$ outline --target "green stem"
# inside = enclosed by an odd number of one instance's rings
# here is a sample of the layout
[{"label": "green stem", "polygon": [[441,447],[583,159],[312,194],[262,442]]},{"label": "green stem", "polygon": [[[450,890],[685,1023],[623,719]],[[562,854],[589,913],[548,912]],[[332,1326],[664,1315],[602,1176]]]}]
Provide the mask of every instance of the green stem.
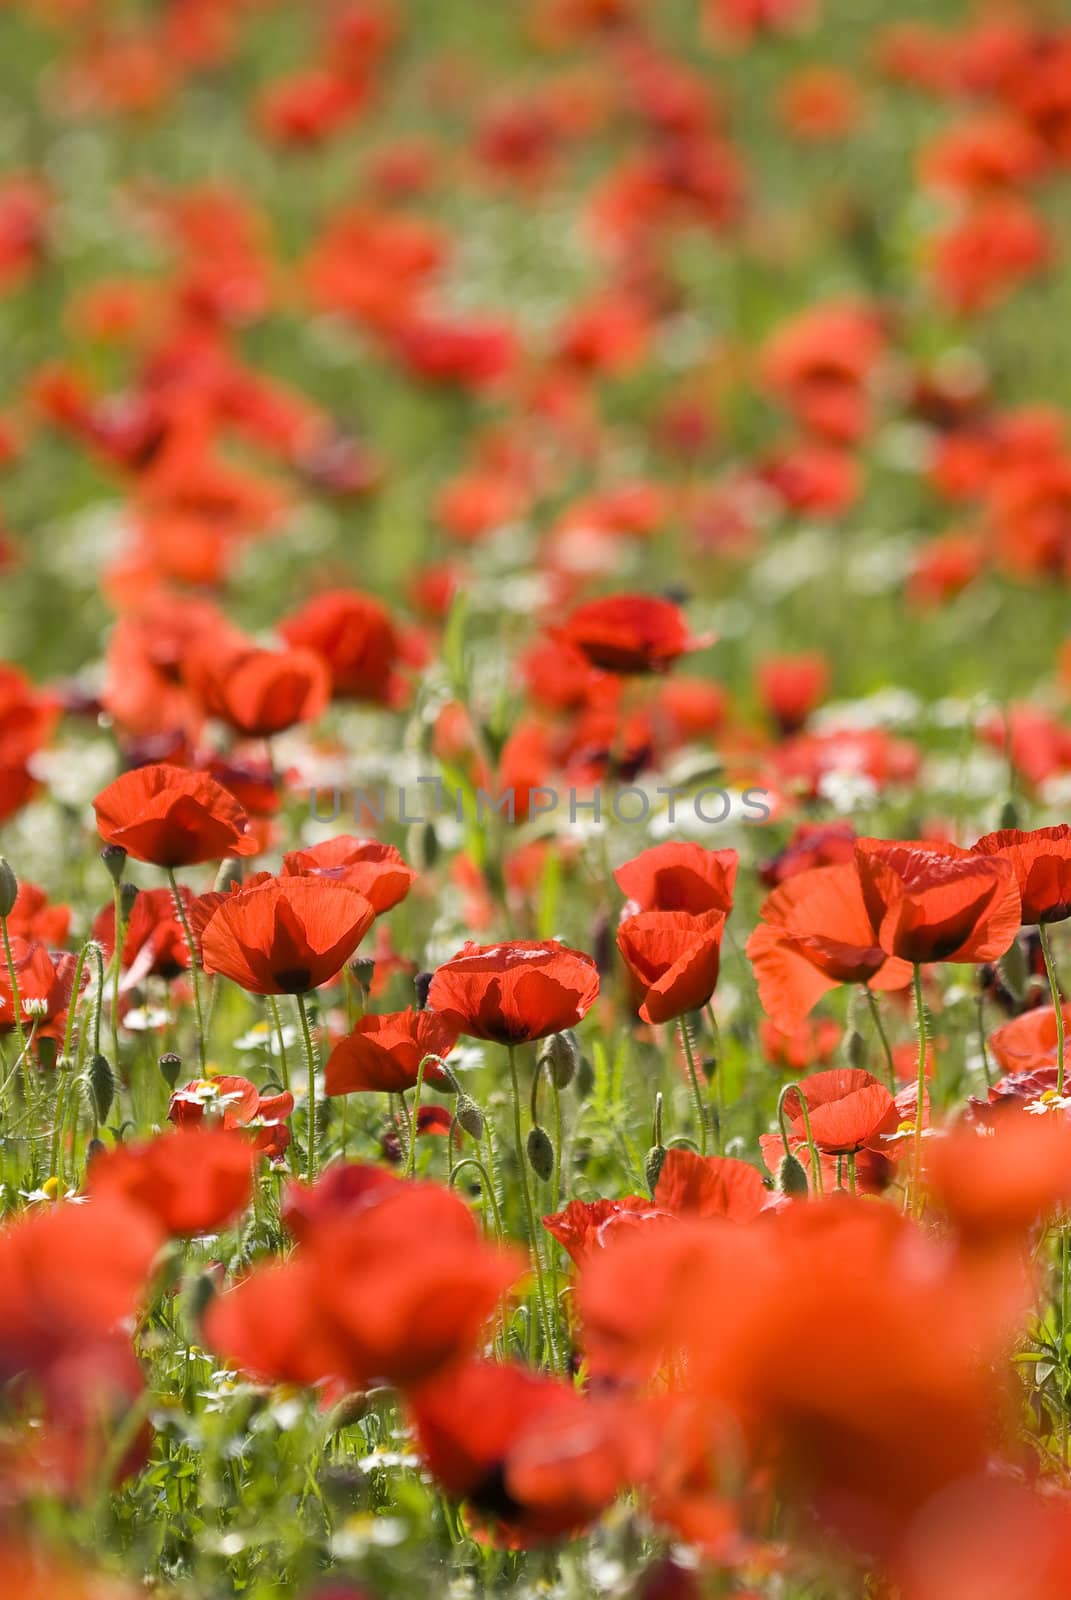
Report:
[{"label": "green stem", "polygon": [[699,1124],[701,1154],[706,1155],[708,1139],[706,1110],[700,1088],[697,1070],[690,1038],[684,1018],[680,1017],[678,1022],[687,1062],[696,1112]]},{"label": "green stem", "polygon": [[712,1002],[708,1001],[705,1010],[711,1027],[713,1052],[715,1057],[714,1086],[715,1096],[715,1112],[717,1120],[716,1139],[718,1152],[721,1153],[724,1145],[724,1115],[725,1109],[724,1100],[723,1059],[721,1047],[721,1037]]},{"label": "green stem", "polygon": [[276,996],[268,995],[267,999],[274,1026],[278,1048],[280,1076],[284,1090],[290,1091],[290,1081],[289,1068],[285,1043],[284,1028]]},{"label": "green stem", "polygon": [[919,1207],[921,1192],[921,1158],[927,1048],[927,1028],[921,976],[921,965],[916,962],[913,969],[913,984],[919,1039],[918,1075],[917,1080],[917,1101],[914,1136],[913,1205],[916,1212]]},{"label": "green stem", "polygon": [[893,1054],[883,1024],[877,999],[867,982],[862,985],[877,1034],[880,1040],[885,1060],[890,1091],[895,1096],[897,1089],[897,1081]]},{"label": "green stem", "polygon": [[190,970],[198,1034],[200,1068],[203,1075],[206,1065],[206,1041],[199,975],[200,971],[197,949],[177,880],[173,868],[168,868],[167,872],[178,919],[183,929],[190,960]]},{"label": "green stem", "polygon": [[[421,1060],[418,1067],[413,1108],[409,1116],[409,1148],[404,1173],[404,1177],[412,1177],[414,1172],[420,1105],[425,1072],[428,1062],[438,1058],[426,1054]],[[403,1093],[403,1107],[405,1102]],[[448,1137],[453,1137],[452,1132]]]},{"label": "green stem", "polygon": [[556,1344],[547,1303],[542,1257],[539,1247],[536,1218],[528,1175],[527,1158],[522,1128],[520,1088],[514,1047],[510,1044],[507,1048],[512,1089],[515,1147],[519,1167],[529,1243],[536,1275],[538,1304],[543,1328],[545,1345],[553,1363],[557,1364]]},{"label": "green stem", "polygon": [[317,1060],[310,1027],[305,996],[299,993],[296,997],[305,1051],[307,1070],[307,1150],[306,1177],[310,1185],[314,1183],[316,1175],[317,1136],[316,1121],[316,1082]]},{"label": "green stem", "polygon": [[1056,1091],[1058,1096],[1063,1096],[1065,1075],[1065,1028],[1061,996],[1046,925],[1043,921],[1038,926],[1040,941],[1055,1014],[1057,1045],[1057,1082]]},{"label": "green stem", "polygon": [[812,1183],[816,1196],[820,1197],[824,1196],[824,1181],[821,1165],[821,1158],[813,1134],[808,1105],[801,1085],[794,1082],[785,1085],[780,1092],[777,1107],[777,1116],[786,1155],[792,1155],[790,1139],[785,1119],[786,1113],[785,1108],[788,1095],[794,1091],[799,1103],[804,1126],[811,1164]]}]

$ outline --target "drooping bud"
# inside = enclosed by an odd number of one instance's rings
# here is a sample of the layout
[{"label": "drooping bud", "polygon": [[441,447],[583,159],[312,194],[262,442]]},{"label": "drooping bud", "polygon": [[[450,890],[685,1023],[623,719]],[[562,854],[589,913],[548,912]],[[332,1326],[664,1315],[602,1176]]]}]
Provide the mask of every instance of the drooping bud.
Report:
[{"label": "drooping bud", "polygon": [[434,974],[427,971],[422,971],[414,975],[413,982],[418,1009],[424,1010],[427,1005],[429,991]]},{"label": "drooping bud", "polygon": [[667,1153],[666,1146],[657,1143],[649,1149],[644,1163],[645,1179],[649,1192],[653,1196],[657,1187],[661,1172]]},{"label": "drooping bud", "polygon": [[9,917],[14,907],[18,892],[18,879],[6,858],[0,856],[0,917]]},{"label": "drooping bud", "polygon": [[160,1056],[158,1062],[159,1071],[169,1089],[173,1090],[180,1074],[182,1067],[182,1057],[173,1052],[167,1052]]},{"label": "drooping bud", "polygon": [[115,1077],[111,1064],[104,1055],[98,1052],[92,1058],[85,1072],[85,1083],[88,1096],[95,1120],[99,1123],[105,1123],[114,1100],[116,1085]]},{"label": "drooping bud", "polygon": [[778,1186],[781,1193],[790,1198],[799,1198],[806,1197],[809,1191],[809,1186],[806,1170],[796,1156],[786,1152],[781,1162],[778,1177]]},{"label": "drooping bud", "polygon": [[546,1130],[537,1123],[529,1132],[526,1146],[528,1162],[536,1176],[543,1181],[549,1181],[553,1175],[555,1166],[555,1154],[553,1145]]},{"label": "drooping bud", "polygon": [[119,885],[122,881],[128,857],[126,849],[120,845],[108,844],[100,851],[100,858],[115,885]]},{"label": "drooping bud", "polygon": [[470,1096],[463,1092],[458,1095],[455,1102],[454,1115],[459,1126],[475,1140],[481,1141],[484,1131],[484,1118],[481,1108]]},{"label": "drooping bud", "polygon": [[545,1062],[549,1069],[552,1080],[558,1089],[563,1089],[571,1083],[576,1073],[580,1060],[580,1052],[576,1037],[571,1029],[551,1035],[544,1041],[541,1052],[541,1064]]}]

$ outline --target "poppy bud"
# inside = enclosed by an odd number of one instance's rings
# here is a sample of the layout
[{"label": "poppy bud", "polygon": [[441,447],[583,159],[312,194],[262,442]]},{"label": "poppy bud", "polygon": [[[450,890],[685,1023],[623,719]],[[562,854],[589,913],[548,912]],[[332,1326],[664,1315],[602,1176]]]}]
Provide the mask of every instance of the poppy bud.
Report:
[{"label": "poppy bud", "polygon": [[414,975],[413,982],[418,1008],[423,1011],[427,1005],[429,991],[434,974],[424,970]]},{"label": "poppy bud", "polygon": [[138,886],[131,882],[123,882],[120,886],[120,905],[122,917],[128,920],[139,893]]},{"label": "poppy bud", "polygon": [[100,858],[107,870],[114,884],[119,885],[122,880],[128,856],[126,849],[122,845],[108,844],[100,851]]},{"label": "poppy bud", "polygon": [[650,1194],[654,1195],[667,1153],[666,1146],[657,1143],[649,1149],[644,1164],[645,1178]]},{"label": "poppy bud", "polygon": [[482,1139],[484,1131],[484,1117],[481,1109],[475,1101],[465,1093],[460,1093],[457,1098],[454,1111],[455,1119],[460,1127],[474,1139],[478,1141]]},{"label": "poppy bud", "polygon": [[406,854],[420,870],[427,871],[433,869],[440,855],[438,838],[433,824],[431,820],[413,824],[408,837]]},{"label": "poppy bud", "polygon": [[87,1171],[97,1157],[106,1153],[106,1147],[103,1142],[98,1138],[94,1137],[88,1142],[86,1150],[86,1165]]},{"label": "poppy bud", "polygon": [[243,866],[241,860],[235,857],[225,857],[222,861],[216,875],[213,886],[215,893],[229,893],[232,888],[240,887],[243,881]]},{"label": "poppy bud", "polygon": [[174,1052],[166,1052],[159,1057],[158,1064],[161,1075],[170,1090],[174,1089],[182,1068],[182,1058]]},{"label": "poppy bud", "polygon": [[595,1075],[594,1068],[590,1060],[586,1055],[582,1055],[578,1065],[576,1081],[577,1091],[579,1098],[586,1099],[590,1097],[594,1089],[595,1083]]},{"label": "poppy bud", "polygon": [[1014,799],[1010,797],[1002,804],[998,825],[1000,830],[1013,829],[1018,829],[1022,826],[1019,807]]},{"label": "poppy bud", "polygon": [[868,1054],[866,1042],[861,1033],[853,1028],[846,1033],[843,1043],[844,1056],[849,1066],[855,1069],[866,1069]]},{"label": "poppy bud", "polygon": [[18,892],[18,880],[6,858],[0,856],[0,917],[6,917],[10,915],[13,909]]},{"label": "poppy bud", "polygon": [[563,1032],[549,1036],[544,1042],[541,1052],[541,1065],[544,1061],[548,1065],[553,1082],[558,1089],[566,1088],[574,1078],[580,1058],[578,1043],[572,1030],[564,1030]]},{"label": "poppy bud", "polygon": [[368,1396],[364,1392],[356,1391],[345,1396],[332,1409],[327,1420],[327,1430],[329,1435],[338,1432],[359,1422],[368,1412]]},{"label": "poppy bud", "polygon": [[553,1174],[555,1165],[555,1154],[553,1145],[545,1129],[536,1124],[529,1132],[526,1145],[528,1162],[536,1176],[543,1181],[549,1181]]},{"label": "poppy bud", "polygon": [[116,1086],[115,1077],[111,1064],[105,1056],[99,1052],[93,1056],[85,1073],[85,1085],[96,1122],[102,1123],[106,1121],[114,1099]]},{"label": "poppy bud", "polygon": [[350,971],[363,995],[366,999],[370,992],[374,974],[375,963],[371,957],[358,955],[350,961]]},{"label": "poppy bud", "polygon": [[778,1177],[778,1186],[781,1193],[791,1198],[806,1197],[809,1191],[807,1174],[802,1164],[796,1156],[787,1152],[781,1161]]}]

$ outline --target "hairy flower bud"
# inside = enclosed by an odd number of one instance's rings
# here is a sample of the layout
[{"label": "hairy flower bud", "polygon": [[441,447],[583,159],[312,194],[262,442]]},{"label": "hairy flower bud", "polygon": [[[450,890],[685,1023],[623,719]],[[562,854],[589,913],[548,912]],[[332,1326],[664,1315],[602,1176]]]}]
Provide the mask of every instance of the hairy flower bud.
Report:
[{"label": "hairy flower bud", "polygon": [[654,1195],[667,1153],[666,1146],[657,1143],[649,1149],[644,1164],[645,1178],[650,1194]]},{"label": "hairy flower bud", "polygon": [[534,1125],[528,1135],[526,1148],[528,1162],[536,1176],[543,1181],[549,1181],[553,1174],[555,1166],[555,1154],[553,1145],[547,1132],[542,1126]]},{"label": "hairy flower bud", "polygon": [[0,856],[0,917],[8,917],[13,910],[19,887],[17,878],[6,858]]},{"label": "hairy flower bud", "polygon": [[802,1164],[794,1154],[786,1153],[780,1164],[778,1179],[778,1187],[781,1193],[790,1198],[806,1197],[809,1191],[807,1174]]},{"label": "hairy flower bud", "polygon": [[544,1041],[540,1055],[540,1060],[548,1065],[553,1082],[558,1089],[563,1089],[571,1083],[576,1073],[580,1058],[579,1046],[574,1032],[570,1029],[550,1036]]},{"label": "hairy flower bud", "polygon": [[458,1096],[455,1103],[454,1116],[459,1126],[474,1139],[478,1141],[482,1139],[484,1131],[484,1118],[481,1108],[470,1096],[462,1092]]},{"label": "hairy flower bud", "polygon": [[92,1058],[85,1072],[85,1084],[90,1104],[96,1121],[100,1123],[106,1122],[115,1096],[116,1082],[113,1069],[106,1056],[98,1052]]}]

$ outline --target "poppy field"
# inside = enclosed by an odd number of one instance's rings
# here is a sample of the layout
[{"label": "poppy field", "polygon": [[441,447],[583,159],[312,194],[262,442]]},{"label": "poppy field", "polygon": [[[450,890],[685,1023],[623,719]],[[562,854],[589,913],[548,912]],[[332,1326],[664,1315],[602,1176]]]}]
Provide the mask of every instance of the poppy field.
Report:
[{"label": "poppy field", "polygon": [[0,1596],[14,1600],[479,1600],[1071,1600],[1071,997],[1071,378],[1071,11],[1051,0],[8,0],[0,6],[0,1413]]}]

